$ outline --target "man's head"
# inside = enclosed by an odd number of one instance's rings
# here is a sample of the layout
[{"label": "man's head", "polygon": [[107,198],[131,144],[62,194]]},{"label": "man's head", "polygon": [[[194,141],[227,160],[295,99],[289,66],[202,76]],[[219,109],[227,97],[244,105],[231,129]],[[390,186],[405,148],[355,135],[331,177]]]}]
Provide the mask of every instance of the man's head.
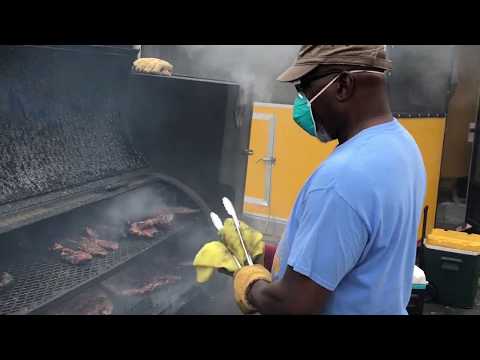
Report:
[{"label": "man's head", "polygon": [[278,80],[294,83],[299,93],[294,108],[294,118],[305,129],[301,124],[304,119],[311,117],[309,113],[310,105],[318,136],[321,140],[323,127],[331,139],[341,139],[347,137],[350,130],[354,128],[358,122],[369,116],[374,117],[388,110],[388,101],[386,95],[383,71],[391,69],[391,63],[386,58],[384,46],[370,45],[307,45],[302,47],[293,66],[281,75]]}]

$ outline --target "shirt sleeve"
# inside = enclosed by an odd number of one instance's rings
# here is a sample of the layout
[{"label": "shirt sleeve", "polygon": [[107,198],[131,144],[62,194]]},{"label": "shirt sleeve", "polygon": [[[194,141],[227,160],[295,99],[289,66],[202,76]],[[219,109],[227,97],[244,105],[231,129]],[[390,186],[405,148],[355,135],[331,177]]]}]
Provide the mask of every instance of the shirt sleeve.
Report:
[{"label": "shirt sleeve", "polygon": [[298,230],[295,236],[287,262],[295,271],[308,277],[321,286],[333,292],[343,278],[353,269],[363,252],[368,240],[368,231],[365,223],[358,214],[334,189],[330,188],[312,191],[307,195],[299,221]]}]

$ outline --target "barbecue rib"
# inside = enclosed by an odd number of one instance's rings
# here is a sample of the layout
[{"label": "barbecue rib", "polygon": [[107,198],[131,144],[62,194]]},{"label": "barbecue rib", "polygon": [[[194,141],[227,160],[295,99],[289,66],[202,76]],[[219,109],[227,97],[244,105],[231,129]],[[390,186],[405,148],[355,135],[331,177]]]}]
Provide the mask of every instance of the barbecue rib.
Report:
[{"label": "barbecue rib", "polygon": [[109,250],[114,251],[119,249],[119,244],[116,242],[108,240],[94,239],[96,240],[94,240],[97,245],[107,250]]},{"label": "barbecue rib", "polygon": [[147,228],[151,228],[151,227],[159,225],[162,226],[167,226],[171,224],[174,218],[174,214],[168,213],[164,213],[166,214],[158,214],[158,215],[154,217],[137,223],[140,229],[143,230]]},{"label": "barbecue rib", "polygon": [[129,229],[129,233],[136,236],[143,237],[153,238],[154,234],[158,232],[158,230],[153,226],[149,228],[142,228],[140,225],[141,222],[135,222],[130,225]]},{"label": "barbecue rib", "polygon": [[81,315],[111,315],[113,311],[113,305],[111,301],[105,296],[98,296],[89,299],[84,303],[77,307],[75,312]]},{"label": "barbecue rib", "polygon": [[88,240],[89,240],[93,241],[96,245],[106,250],[110,250],[114,251],[119,249],[119,244],[116,242],[108,240],[104,240],[100,239],[99,238],[98,234],[92,229],[88,227],[86,227],[86,232],[88,236]]},{"label": "barbecue rib", "polygon": [[148,294],[152,292],[161,286],[174,283],[181,279],[180,277],[176,276],[160,276],[155,278],[150,282],[139,288],[126,289],[120,292],[121,295],[128,296],[139,296]]},{"label": "barbecue rib", "polygon": [[82,251],[78,251],[65,247],[58,243],[55,243],[53,247],[52,248],[53,251],[59,252],[62,259],[71,264],[76,265],[89,261],[93,258],[89,253]]},{"label": "barbecue rib", "polygon": [[104,293],[83,293],[78,296],[63,303],[58,307],[56,307],[47,312],[48,315],[112,315],[114,306],[110,299]]},{"label": "barbecue rib", "polygon": [[158,227],[163,228],[167,228],[171,226],[176,215],[182,215],[196,213],[200,211],[196,209],[192,209],[184,207],[164,207],[166,208],[161,208],[155,211],[155,216],[151,218],[141,221],[135,222],[130,224],[129,229],[129,233],[136,236],[152,238],[154,234],[158,232]]},{"label": "barbecue rib", "polygon": [[106,256],[109,252],[102,247],[97,244],[95,240],[92,240],[88,238],[82,238],[80,241],[78,246],[80,250],[81,250],[92,255],[93,256]]},{"label": "barbecue rib", "polygon": [[129,228],[129,233],[136,236],[150,237],[151,239],[158,231],[157,226],[162,227],[166,227],[170,226],[174,218],[174,214],[168,213],[160,214],[152,218],[132,223]]}]

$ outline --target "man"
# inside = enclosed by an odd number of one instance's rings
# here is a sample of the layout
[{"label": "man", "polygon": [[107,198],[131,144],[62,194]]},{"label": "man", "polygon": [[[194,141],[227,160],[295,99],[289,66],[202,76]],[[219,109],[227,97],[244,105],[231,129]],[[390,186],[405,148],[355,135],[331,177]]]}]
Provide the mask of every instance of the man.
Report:
[{"label": "man", "polygon": [[327,160],[318,167],[301,189],[273,261],[272,274],[261,265],[247,266],[239,270],[234,277],[235,299],[245,313],[256,312],[264,314],[407,314],[406,307],[410,299],[416,248],[416,237],[425,196],[426,178],[422,157],[413,138],[392,115],[387,95],[384,72],[391,69],[391,62],[387,60],[384,46],[370,45],[304,45],[301,49],[294,65],[280,76],[278,80],[294,83],[298,91],[293,110],[294,121],[309,134],[324,142],[336,139],[339,144]]}]

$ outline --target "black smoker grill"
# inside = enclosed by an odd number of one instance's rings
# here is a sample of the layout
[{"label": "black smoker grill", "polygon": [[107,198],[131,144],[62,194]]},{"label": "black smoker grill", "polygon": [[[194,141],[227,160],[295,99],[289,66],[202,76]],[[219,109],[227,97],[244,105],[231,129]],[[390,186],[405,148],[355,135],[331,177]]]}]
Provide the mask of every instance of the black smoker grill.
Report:
[{"label": "black smoker grill", "polygon": [[[0,291],[0,314],[76,314],[93,313],[87,305],[106,301],[113,305],[113,314],[167,314],[179,312],[186,304],[191,310],[196,300],[205,309],[205,293],[222,295],[231,280],[220,275],[209,285],[197,286],[191,261],[203,243],[216,237],[207,215],[211,208],[223,215],[219,200],[226,194],[240,207],[244,192],[236,187],[237,179],[246,166],[246,156],[242,154],[238,140],[240,131],[249,131],[248,126],[238,127],[238,84],[181,77],[148,76],[131,73],[131,64],[137,55],[135,50],[98,46],[0,46],[0,85],[0,272],[7,272],[14,277],[13,285]],[[119,249],[80,265],[67,264],[51,248],[56,241],[71,247],[84,233],[86,226],[94,228],[102,238],[119,242]],[[171,226],[162,230],[152,239],[133,237],[127,233],[128,222],[149,218],[160,208],[177,206],[199,210],[193,214],[176,215]],[[160,276],[171,276],[174,280],[145,295],[122,295],[122,290],[144,286]],[[229,309],[236,309],[232,300],[223,302]]]}]

